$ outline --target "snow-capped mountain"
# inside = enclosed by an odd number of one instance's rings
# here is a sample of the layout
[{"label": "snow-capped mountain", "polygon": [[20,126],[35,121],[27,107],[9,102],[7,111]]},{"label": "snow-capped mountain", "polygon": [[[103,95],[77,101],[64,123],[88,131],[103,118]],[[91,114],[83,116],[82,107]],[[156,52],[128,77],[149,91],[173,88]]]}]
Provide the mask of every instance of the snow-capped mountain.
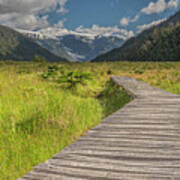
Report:
[{"label": "snow-capped mountain", "polygon": [[56,36],[52,36],[47,33],[46,34],[36,31],[32,31],[22,30],[18,29],[17,31],[18,31],[27,37],[34,40],[37,43],[44,48],[48,49],[51,52],[58,56],[60,56],[66,59],[71,62],[72,61],[76,61],[78,60],[72,57],[72,56],[62,44]]},{"label": "snow-capped mountain", "polygon": [[121,34],[112,32],[113,33],[107,32],[103,34],[81,32],[68,30],[66,29],[53,29],[53,32],[51,28],[44,29],[37,31],[33,31],[17,30],[20,32],[30,38],[35,40],[38,44],[55,54],[65,58],[69,60],[70,61],[79,61],[83,62],[88,61],[103,53],[105,53],[115,48],[120,47],[125,40],[127,38],[124,38]]},{"label": "snow-capped mountain", "polygon": [[63,46],[67,48],[67,51],[69,55],[74,58],[79,60],[80,61],[88,61],[94,58],[98,55],[106,52],[114,48],[121,46],[124,41],[123,40],[116,37],[95,36],[93,39],[88,37],[88,36],[67,35],[59,37],[58,37],[63,45]]}]

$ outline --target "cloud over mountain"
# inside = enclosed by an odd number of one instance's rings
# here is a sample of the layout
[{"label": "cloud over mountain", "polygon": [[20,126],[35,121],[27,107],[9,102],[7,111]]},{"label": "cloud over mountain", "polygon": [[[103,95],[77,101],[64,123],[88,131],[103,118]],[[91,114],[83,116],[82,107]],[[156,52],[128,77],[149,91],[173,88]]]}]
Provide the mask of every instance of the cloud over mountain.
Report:
[{"label": "cloud over mountain", "polygon": [[[136,22],[142,15],[147,14],[145,15],[157,14],[161,13],[168,9],[170,9],[177,8],[179,4],[180,0],[170,0],[167,2],[164,0],[158,0],[155,2],[152,1],[148,4],[149,5],[141,9],[139,13],[133,18],[127,17],[123,17],[120,21],[120,25],[123,26],[127,26],[131,23]],[[139,26],[140,28],[144,26]],[[150,26],[145,26],[148,27]],[[152,24],[153,26],[153,23]]]},{"label": "cloud over mountain", "polygon": [[154,21],[148,24],[145,24],[137,26],[138,32],[139,33],[140,33],[145,30],[157,25],[158,25],[167,20],[167,18],[163,18],[165,19],[159,19],[161,20]]},{"label": "cloud over mountain", "polygon": [[75,31],[79,33],[85,33],[90,34],[95,36],[100,35],[109,36],[114,35],[120,38],[126,40],[124,39],[128,39],[134,36],[134,35],[133,31],[130,31],[123,29],[118,28],[118,26],[110,27],[101,27],[97,25],[94,24],[92,27],[88,28],[84,28],[83,26],[79,26]]},{"label": "cloud over mountain", "polygon": [[135,22],[139,19],[140,15],[141,14],[138,14],[133,18],[132,19],[128,17],[123,17],[120,21],[120,25],[123,26],[128,26],[129,24],[130,23]]},{"label": "cloud over mountain", "polygon": [[36,28],[43,28],[48,26],[49,25],[47,13],[51,11],[52,9],[56,9],[59,4],[59,9],[56,11],[60,13],[65,13],[66,10],[65,7],[67,0],[17,0],[0,0],[0,23],[3,24],[13,27],[19,28],[32,30]]},{"label": "cloud over mountain", "polygon": [[162,12],[166,10],[167,9],[173,8],[177,8],[178,6],[179,0],[170,0],[167,2],[164,0],[159,0],[156,2],[150,2],[148,6],[142,9],[141,12],[148,15],[152,14],[157,13],[157,14]]}]

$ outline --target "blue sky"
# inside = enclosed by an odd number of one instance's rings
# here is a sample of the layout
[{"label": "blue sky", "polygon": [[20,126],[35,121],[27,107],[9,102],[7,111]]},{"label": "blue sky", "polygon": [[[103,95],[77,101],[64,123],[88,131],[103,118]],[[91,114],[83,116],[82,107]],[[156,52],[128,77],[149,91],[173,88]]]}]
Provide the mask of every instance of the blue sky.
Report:
[{"label": "blue sky", "polygon": [[145,3],[139,3],[138,4],[139,0],[75,0],[70,0],[68,4],[67,5],[69,4],[69,12],[67,16],[68,21],[66,23],[69,28],[74,28],[79,25],[82,24],[87,27],[92,25],[93,24],[97,24],[101,26],[110,26],[119,25],[120,19],[125,16],[127,17],[131,17],[135,16]]},{"label": "blue sky", "polygon": [[[152,0],[154,1],[148,0],[69,0],[67,3],[67,7],[69,11],[70,12],[63,16],[66,18],[65,26],[70,29],[74,29],[79,26],[82,25],[85,27],[89,27],[93,25],[94,24],[96,24],[100,26],[113,26],[117,25],[120,27],[124,28],[124,27],[120,25],[120,20],[124,17],[134,18],[143,8],[148,6],[150,2],[157,2],[157,0]],[[138,21],[129,24],[126,28],[133,28],[133,29],[138,25],[147,24],[157,20],[162,19],[171,15],[177,11],[179,7],[175,8],[174,7],[166,9],[163,11],[158,13],[146,14],[141,15],[141,16]]]},{"label": "blue sky", "polygon": [[[161,22],[166,18],[173,14],[180,9],[180,0],[27,0],[0,0],[0,23],[14,28],[30,30],[36,30],[40,29],[53,28],[66,29],[76,31],[77,27],[81,27],[81,31],[85,28],[85,32],[90,32],[89,30],[95,31],[99,28],[100,31],[104,32],[105,28],[109,28],[108,31],[114,28],[122,30],[131,31],[135,33],[153,25],[157,24]],[[94,29],[92,28],[94,24]]]}]

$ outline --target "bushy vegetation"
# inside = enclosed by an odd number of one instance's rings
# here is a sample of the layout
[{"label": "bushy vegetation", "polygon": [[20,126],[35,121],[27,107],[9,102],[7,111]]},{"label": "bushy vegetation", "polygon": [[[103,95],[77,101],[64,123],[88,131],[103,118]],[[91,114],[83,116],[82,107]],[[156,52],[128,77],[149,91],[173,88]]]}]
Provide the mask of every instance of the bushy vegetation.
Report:
[{"label": "bushy vegetation", "polygon": [[84,135],[88,129],[98,124],[104,118],[120,108],[131,99],[128,94],[124,90],[113,83],[110,79],[111,76],[117,75],[133,77],[146,82],[152,85],[172,92],[180,95],[180,63],[145,63],[139,62],[135,63],[129,62],[101,63],[64,63],[59,64],[55,63],[51,64],[45,63],[30,63],[0,62],[0,154],[0,179],[15,179],[22,176],[26,173],[32,170],[33,166],[50,158],[56,153],[61,151],[65,147],[73,142],[82,135]]}]

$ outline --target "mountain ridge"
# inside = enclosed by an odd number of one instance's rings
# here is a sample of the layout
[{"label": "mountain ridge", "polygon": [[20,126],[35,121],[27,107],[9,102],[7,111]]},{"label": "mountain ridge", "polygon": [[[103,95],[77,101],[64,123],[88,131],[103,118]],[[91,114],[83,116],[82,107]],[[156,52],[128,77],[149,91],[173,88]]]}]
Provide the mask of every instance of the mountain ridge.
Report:
[{"label": "mountain ridge", "polygon": [[[180,27],[179,25],[180,21],[180,12],[179,10],[176,14],[170,17],[165,21],[158,25],[145,30],[135,37],[132,38],[126,41],[121,47],[117,48],[114,49],[93,59],[92,62],[111,61],[129,60],[130,61],[179,61],[180,59],[180,55],[178,52],[180,49],[179,41],[180,37],[179,31]],[[164,44],[162,43],[165,42]]]}]

